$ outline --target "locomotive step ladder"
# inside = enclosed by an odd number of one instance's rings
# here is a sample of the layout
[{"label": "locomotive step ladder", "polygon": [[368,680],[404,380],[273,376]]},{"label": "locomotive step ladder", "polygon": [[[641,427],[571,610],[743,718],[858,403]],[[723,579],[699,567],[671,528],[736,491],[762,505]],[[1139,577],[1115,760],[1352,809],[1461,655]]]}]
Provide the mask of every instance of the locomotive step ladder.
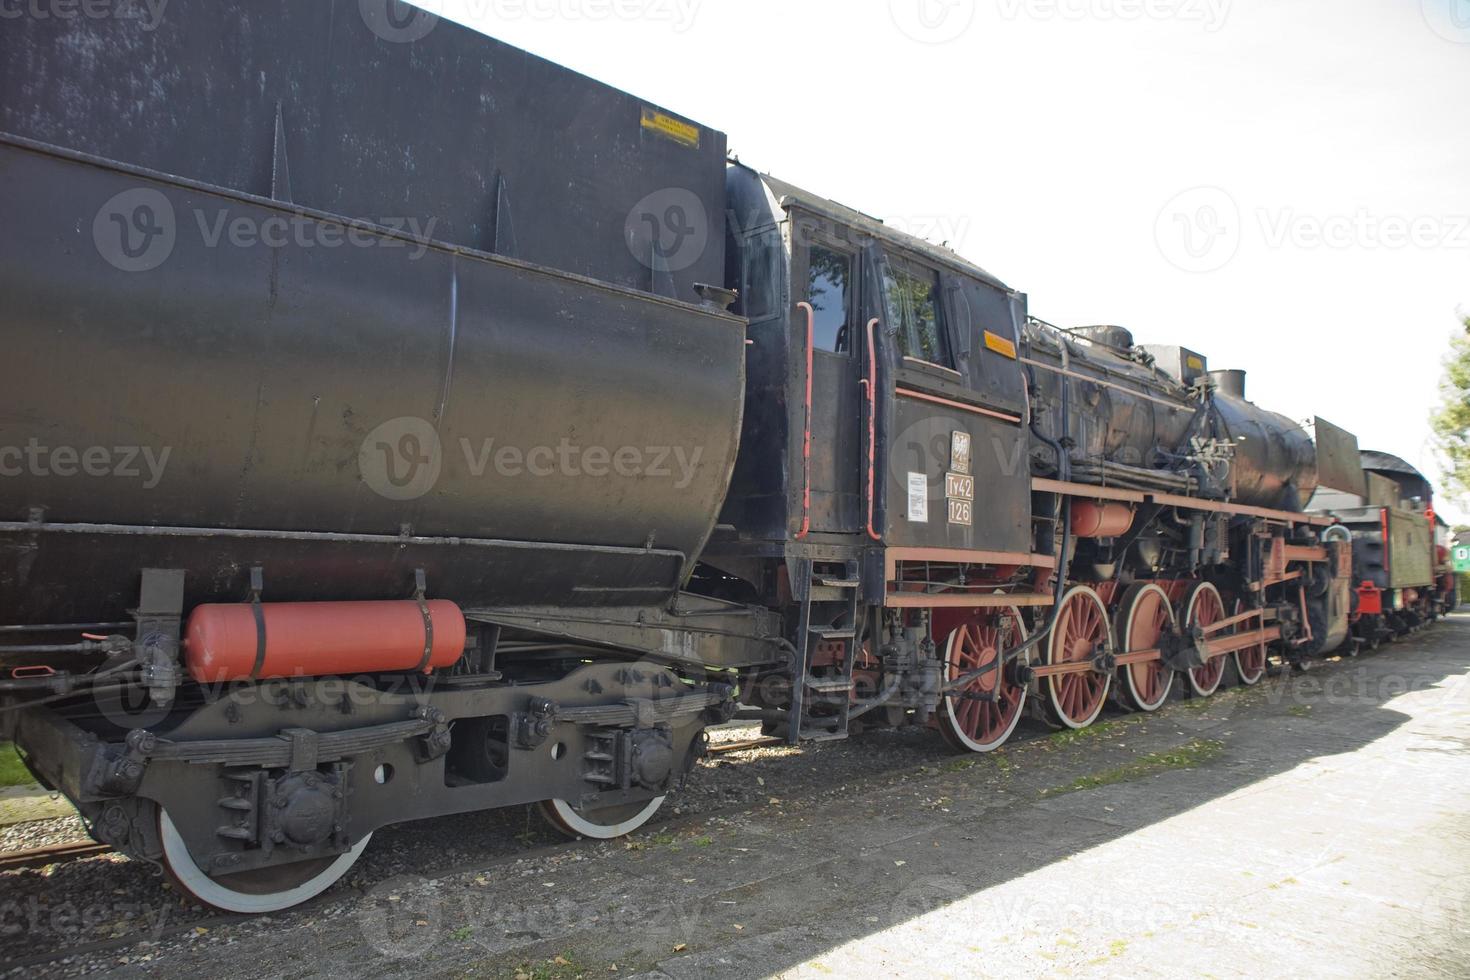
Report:
[{"label": "locomotive step ladder", "polygon": [[[799,659],[794,665],[791,704],[786,721],[774,733],[793,745],[801,741],[837,740],[847,738],[854,662],[860,645],[858,614],[861,585],[857,561],[842,562],[838,572],[825,563],[820,570],[814,560],[803,558],[792,561],[791,572],[794,597],[801,603],[796,642]],[[819,664],[817,654],[825,654]]]}]

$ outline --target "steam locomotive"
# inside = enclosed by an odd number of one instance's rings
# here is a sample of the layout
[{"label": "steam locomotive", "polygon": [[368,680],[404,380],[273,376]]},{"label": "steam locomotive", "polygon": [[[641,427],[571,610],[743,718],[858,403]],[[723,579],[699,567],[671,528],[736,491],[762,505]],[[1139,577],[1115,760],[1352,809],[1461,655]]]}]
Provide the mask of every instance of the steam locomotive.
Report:
[{"label": "steam locomotive", "polygon": [[1329,653],[1419,627],[1454,603],[1436,560],[1430,486],[1399,460],[1360,457],[1353,437],[1321,421],[1311,430],[1245,400],[1244,379],[1184,347],[1139,345],[1116,325],[1063,330],[1029,316],[1026,296],[954,253],[729,159],[722,133],[423,12],[396,22],[368,3],[257,0],[172,7],[148,30],[127,19],[24,20],[0,34],[0,312],[13,366],[0,393],[0,724],[37,777],[72,800],[96,839],[164,869],[203,904],[260,913],[302,903],[339,880],[381,826],[444,814],[532,803],[569,835],[611,839],[644,825],[700,757],[706,727],[742,717],[795,744],[883,726],[930,725],[960,751],[994,750],[1029,712],[1058,727],[1090,726],[1110,702],[1141,712]]}]

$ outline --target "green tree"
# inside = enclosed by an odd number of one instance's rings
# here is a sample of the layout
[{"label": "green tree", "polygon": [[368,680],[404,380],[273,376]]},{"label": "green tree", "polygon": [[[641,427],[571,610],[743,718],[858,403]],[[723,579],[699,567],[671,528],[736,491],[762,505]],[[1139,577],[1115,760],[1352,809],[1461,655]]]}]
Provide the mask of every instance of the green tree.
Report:
[{"label": "green tree", "polygon": [[1436,445],[1443,458],[1446,479],[1445,492],[1449,496],[1463,500],[1470,497],[1470,316],[1462,315],[1462,332],[1451,339],[1449,352],[1444,363],[1445,372],[1440,384],[1441,406],[1430,416]]}]

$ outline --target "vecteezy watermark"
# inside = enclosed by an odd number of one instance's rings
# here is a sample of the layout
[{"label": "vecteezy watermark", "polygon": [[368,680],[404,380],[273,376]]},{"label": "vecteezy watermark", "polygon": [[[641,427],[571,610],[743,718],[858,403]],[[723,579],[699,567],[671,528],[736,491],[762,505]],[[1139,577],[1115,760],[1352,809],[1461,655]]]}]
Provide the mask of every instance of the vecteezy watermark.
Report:
[{"label": "vecteezy watermark", "polygon": [[684,188],[664,188],[643,198],[628,213],[625,223],[625,240],[630,251],[638,261],[651,270],[673,273],[688,269],[701,259],[709,245],[711,232],[709,215],[701,199],[694,192]]},{"label": "vecteezy watermark", "polygon": [[409,260],[421,259],[431,244],[438,218],[390,217],[344,223],[320,219],[297,213],[264,212],[234,213],[227,207],[195,207],[181,221],[168,197],[154,188],[130,188],[109,198],[95,213],[92,229],[94,245],[103,259],[122,272],[145,272],[158,268],[174,253],[182,225],[186,233],[196,234],[204,248],[339,248],[344,247],[406,249]]},{"label": "vecteezy watermark", "polygon": [[113,19],[137,22],[141,30],[151,32],[158,27],[170,0],[0,0],[0,20],[16,20],[21,19],[70,21],[79,19],[96,20]]},{"label": "vecteezy watermark", "polygon": [[438,15],[400,0],[359,0],[359,14],[366,25],[376,36],[389,43],[411,43],[422,39],[434,30],[439,20]]},{"label": "vecteezy watermark", "polygon": [[1013,21],[1022,17],[1039,20],[1136,22],[1146,20],[1200,23],[1206,33],[1215,33],[1225,24],[1233,0],[997,0],[1002,18]]},{"label": "vecteezy watermark", "polygon": [[1233,261],[1247,236],[1268,248],[1397,250],[1470,249],[1470,215],[1418,215],[1378,214],[1364,207],[1345,214],[1306,214],[1292,207],[1258,208],[1246,219],[1234,197],[1219,187],[1197,187],[1175,196],[1160,212],[1155,225],[1156,242],[1164,258],[1183,271],[1198,273],[1217,271]]},{"label": "vecteezy watermark", "polygon": [[171,446],[160,450],[145,446],[47,446],[33,436],[22,446],[0,446],[0,478],[17,478],[23,476],[43,478],[111,478],[140,480],[144,489],[155,489],[162,480],[171,454]]},{"label": "vecteezy watermark", "polygon": [[1272,211],[1260,210],[1257,216],[1265,243],[1272,248],[1291,246],[1304,249],[1321,247],[1338,249],[1357,248],[1398,250],[1403,249],[1470,248],[1470,215],[1452,216],[1428,216],[1376,215],[1366,209],[1360,209],[1350,215],[1323,216],[1299,213],[1290,207]]},{"label": "vecteezy watermark", "polygon": [[1234,258],[1240,246],[1242,235],[1242,225],[1239,207],[1229,193],[1218,187],[1203,186],[1187,190],[1177,195],[1163,207],[1156,218],[1155,237],[1158,248],[1167,260],[1184,271],[1197,273],[1212,272],[1224,267]]},{"label": "vecteezy watermark", "polygon": [[1182,927],[1232,932],[1238,928],[1227,917],[1208,914],[1209,910],[1186,901],[1117,902],[1101,891],[1091,895],[1059,895],[1053,898],[1015,896],[992,889],[985,889],[962,877],[946,875],[931,875],[917,878],[898,894],[891,905],[891,920],[895,925],[936,913],[950,921],[964,921],[967,931],[976,935],[1042,935],[1073,929],[1100,927],[1110,934],[1142,934]]},{"label": "vecteezy watermark", "polygon": [[404,501],[422,498],[436,486],[446,470],[463,477],[480,480],[492,474],[504,479],[621,479],[668,480],[680,491],[693,484],[703,457],[703,447],[645,445],[587,446],[562,437],[557,443],[524,447],[500,442],[497,438],[458,437],[449,452],[433,424],[419,417],[399,417],[379,425],[363,440],[358,455],[359,471],[366,486],[389,500]]},{"label": "vecteezy watermark", "polygon": [[911,39],[926,44],[944,44],[955,40],[967,32],[975,20],[977,9],[977,0],[889,0],[891,19],[902,33]]},{"label": "vecteezy watermark", "polygon": [[99,253],[110,264],[123,272],[144,272],[157,268],[171,255],[176,241],[177,229],[174,209],[166,196],[152,188],[131,188],[112,196],[95,214],[92,231],[94,243]]},{"label": "vecteezy watermark", "polygon": [[971,216],[959,214],[886,215],[883,222],[887,227],[923,240],[946,247],[956,252],[961,251],[972,225]]},{"label": "vecteezy watermark", "polygon": [[361,444],[358,457],[360,473],[364,481],[373,491],[390,500],[403,501],[419,499],[428,493],[437,483],[443,468],[443,446],[437,431],[430,421],[416,417],[401,417],[387,421],[370,432]]},{"label": "vecteezy watermark", "polygon": [[1424,19],[1432,31],[1444,39],[1455,43],[1470,44],[1470,0],[1420,0]]}]

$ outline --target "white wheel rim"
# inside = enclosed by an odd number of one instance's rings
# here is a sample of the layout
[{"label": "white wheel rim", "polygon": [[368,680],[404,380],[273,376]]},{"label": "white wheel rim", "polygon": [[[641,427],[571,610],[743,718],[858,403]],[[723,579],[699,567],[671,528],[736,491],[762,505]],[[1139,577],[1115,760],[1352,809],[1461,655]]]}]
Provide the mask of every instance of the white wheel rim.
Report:
[{"label": "white wheel rim", "polygon": [[[1172,605],[1163,589],[1155,584],[1150,584],[1138,592],[1134,598],[1125,617],[1124,634],[1119,640],[1120,646],[1126,645],[1132,633],[1135,617],[1141,605],[1142,598],[1152,592],[1157,592],[1167,613],[1169,626],[1173,626],[1177,623]],[[1172,690],[1175,672],[1171,670],[1164,670],[1167,678],[1158,700],[1150,704],[1145,702],[1138,692],[1131,665],[1121,669],[1133,705],[1145,712],[1156,712],[1167,700]],[[1123,653],[1130,652],[1124,648]]]},{"label": "white wheel rim", "polygon": [[160,829],[164,855],[169,869],[181,886],[201,902],[224,911],[246,914],[261,914],[284,910],[315,897],[334,885],[355,863],[371,839],[372,833],[368,834],[350,850],[340,856],[318,875],[296,887],[280,892],[265,894],[250,894],[229,889],[203,872],[189,853],[185,843],[168,813],[160,809]]},{"label": "white wheel rim", "polygon": [[[1253,686],[1259,682],[1265,672],[1265,664],[1253,675],[1248,675],[1241,657],[1248,651],[1241,650],[1234,653],[1235,662],[1237,669],[1237,675],[1245,686]],[[1237,601],[1235,609],[1236,615],[1246,611],[1241,602]],[[1260,646],[1265,647],[1264,642]]]},{"label": "white wheel rim", "polygon": [[[1104,678],[1104,685],[1095,710],[1084,720],[1072,720],[1061,706],[1058,700],[1056,678],[1045,678],[1042,683],[1046,690],[1048,701],[1056,718],[1067,728],[1078,730],[1090,726],[1101,714],[1111,688],[1112,677],[1110,675]],[[1108,623],[1107,609],[1095,591],[1085,586],[1075,586],[1063,596],[1062,605],[1065,606],[1075,594],[1085,594],[1101,613],[1102,622]],[[1056,663],[1058,634],[1054,624],[1052,633],[1047,639],[1048,663]]]},{"label": "white wheel rim", "polygon": [[[955,698],[947,696],[943,699],[943,706],[950,723],[951,730],[971,752],[989,752],[999,747],[1007,741],[1018,725],[1024,710],[1028,693],[1023,686],[1020,691],[1020,702],[1009,725],[1003,734],[990,743],[978,743],[965,734],[954,712]],[[1023,642],[1029,635],[1019,610],[1015,607],[1009,607],[1005,613],[1014,617],[1020,638]],[[951,661],[952,650],[963,626],[951,632],[946,644],[945,657],[946,664]]]},{"label": "white wheel rim", "polygon": [[594,839],[605,840],[620,837],[639,829],[658,811],[666,797],[659,796],[650,801],[646,807],[628,819],[616,824],[606,825],[594,823],[577,813],[567,801],[560,799],[553,799],[546,802],[548,806],[558,820],[574,833],[580,836]]},{"label": "white wheel rim", "polygon": [[[1192,627],[1195,609],[1201,595],[1207,591],[1214,594],[1223,614],[1224,605],[1218,591],[1211,583],[1206,582],[1200,584],[1192,593],[1186,610],[1185,621],[1187,627]],[[1217,690],[1223,677],[1223,670],[1217,674],[1213,685],[1207,688],[1203,687],[1197,683],[1193,669],[1185,672],[1191,689],[1196,696],[1207,697]]]}]

